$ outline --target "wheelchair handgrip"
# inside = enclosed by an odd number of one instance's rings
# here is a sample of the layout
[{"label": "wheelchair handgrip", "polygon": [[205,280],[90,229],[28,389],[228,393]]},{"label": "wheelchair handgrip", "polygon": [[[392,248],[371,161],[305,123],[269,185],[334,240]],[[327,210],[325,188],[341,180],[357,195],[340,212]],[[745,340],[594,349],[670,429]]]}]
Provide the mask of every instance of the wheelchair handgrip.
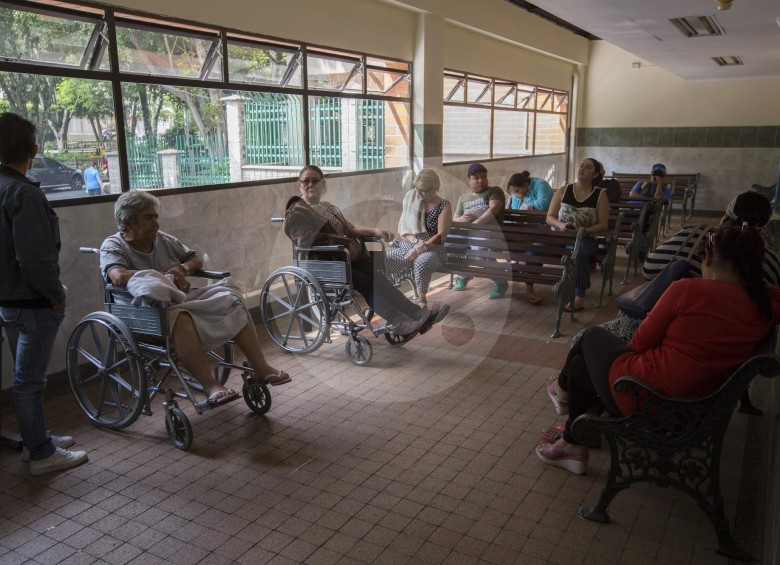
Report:
[{"label": "wheelchair handgrip", "polygon": [[211,279],[223,279],[230,276],[230,272],[224,271],[220,271],[204,270],[200,269],[191,274],[191,276],[196,277]]},{"label": "wheelchair handgrip", "polygon": [[79,247],[79,251],[80,253],[91,254],[98,254],[100,253],[99,249],[95,248],[87,247]]}]

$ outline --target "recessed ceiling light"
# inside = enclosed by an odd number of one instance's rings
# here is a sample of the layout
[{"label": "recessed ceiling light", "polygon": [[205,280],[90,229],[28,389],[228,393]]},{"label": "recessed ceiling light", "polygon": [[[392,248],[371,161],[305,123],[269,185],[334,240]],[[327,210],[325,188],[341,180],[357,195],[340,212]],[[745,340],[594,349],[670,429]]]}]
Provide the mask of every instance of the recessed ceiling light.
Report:
[{"label": "recessed ceiling light", "polygon": [[712,16],[692,16],[690,17],[676,18],[668,20],[672,23],[687,37],[707,37],[725,35],[725,31],[716,19]]},{"label": "recessed ceiling light", "polygon": [[744,65],[743,59],[739,56],[725,56],[721,57],[711,57],[719,66],[735,66]]}]

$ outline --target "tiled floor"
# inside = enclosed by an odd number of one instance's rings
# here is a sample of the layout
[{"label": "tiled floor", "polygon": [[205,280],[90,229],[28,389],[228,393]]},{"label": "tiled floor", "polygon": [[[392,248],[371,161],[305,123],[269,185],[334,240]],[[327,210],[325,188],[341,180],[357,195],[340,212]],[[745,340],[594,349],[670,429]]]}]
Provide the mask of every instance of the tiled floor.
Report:
[{"label": "tiled floor", "polygon": [[[431,298],[451,304],[454,311],[442,325],[401,348],[390,347],[383,338],[373,339],[374,359],[368,367],[356,367],[345,358],[343,337],[308,356],[293,357],[266,343],[270,357],[294,376],[294,383],[272,389],[273,405],[266,417],[253,416],[241,400],[200,416],[191,414],[196,438],[190,453],[174,449],[166,437],[160,408],[119,433],[90,426],[69,394],[47,403],[48,422],[53,431],[77,435],[78,448],[89,451],[90,462],[72,471],[32,478],[18,453],[4,447],[0,453],[0,563],[315,563],[558,563],[563,564],[726,563],[712,551],[716,539],[705,516],[687,498],[657,487],[634,488],[618,495],[609,510],[614,523],[602,526],[579,519],[574,513],[581,504],[595,504],[608,466],[606,451],[592,450],[589,470],[583,477],[543,465],[533,452],[541,427],[557,420],[543,387],[547,377],[560,367],[574,331],[615,316],[614,302],[579,313],[577,322],[562,322],[563,337],[551,341],[554,311],[550,289],[539,289],[545,304],[534,308],[524,301],[520,284],[511,300],[486,300],[490,282],[475,280],[460,294],[438,286]],[[727,500],[727,513],[733,513],[733,493]],[[735,477],[723,490],[735,491]]]}]

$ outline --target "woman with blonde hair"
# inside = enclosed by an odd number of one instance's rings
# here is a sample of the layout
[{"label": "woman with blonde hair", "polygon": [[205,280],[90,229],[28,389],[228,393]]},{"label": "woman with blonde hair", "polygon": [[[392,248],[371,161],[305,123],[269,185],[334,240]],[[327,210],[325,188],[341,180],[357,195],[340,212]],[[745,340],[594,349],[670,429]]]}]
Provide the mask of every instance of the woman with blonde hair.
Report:
[{"label": "woman with blonde hair", "polygon": [[402,240],[391,243],[395,246],[387,253],[386,262],[388,275],[399,275],[408,269],[412,268],[420,306],[424,307],[427,303],[427,294],[433,273],[445,263],[446,257],[443,242],[452,224],[452,209],[450,203],[437,194],[442,182],[435,170],[426,168],[421,170],[413,182],[413,189],[404,194],[403,209],[398,228]]}]

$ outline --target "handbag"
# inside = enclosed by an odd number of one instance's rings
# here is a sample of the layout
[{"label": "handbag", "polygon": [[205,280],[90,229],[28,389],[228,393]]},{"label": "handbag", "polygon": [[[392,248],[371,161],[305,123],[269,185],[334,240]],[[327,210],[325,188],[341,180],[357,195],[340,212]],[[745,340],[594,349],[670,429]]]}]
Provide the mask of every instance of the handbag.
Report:
[{"label": "handbag", "polygon": [[[695,228],[688,236],[672,257],[672,261],[652,280],[640,285],[618,297],[616,301],[619,310],[629,317],[640,320],[645,318],[666,290],[673,282],[690,276],[691,265],[690,260],[695,254],[702,239],[717,228],[702,225]],[[700,231],[689,252],[687,258],[681,258],[677,256],[687,245],[698,230]]]}]

